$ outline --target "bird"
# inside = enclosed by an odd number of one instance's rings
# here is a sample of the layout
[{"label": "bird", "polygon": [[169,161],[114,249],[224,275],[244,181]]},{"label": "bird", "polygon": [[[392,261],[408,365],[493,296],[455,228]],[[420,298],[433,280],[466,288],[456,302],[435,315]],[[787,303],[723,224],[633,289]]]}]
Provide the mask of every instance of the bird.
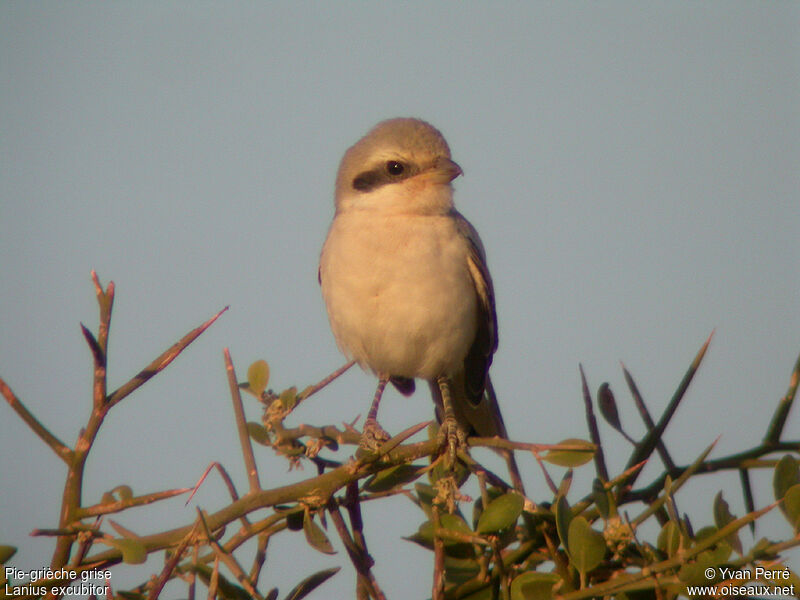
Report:
[{"label": "bird", "polygon": [[[470,222],[455,209],[452,180],[463,174],[441,132],[432,125],[418,118],[394,118],[380,122],[345,152],[338,169],[335,187],[335,213],[320,255],[318,277],[332,332],[341,352],[378,378],[378,385],[363,428],[362,445],[372,449],[389,438],[376,419],[384,389],[390,381],[405,396],[415,391],[415,378],[429,383],[443,437],[453,456],[469,435],[507,437],[507,432],[488,372],[499,343],[494,290],[481,238]],[[511,452],[505,453],[513,481],[520,478]]]}]

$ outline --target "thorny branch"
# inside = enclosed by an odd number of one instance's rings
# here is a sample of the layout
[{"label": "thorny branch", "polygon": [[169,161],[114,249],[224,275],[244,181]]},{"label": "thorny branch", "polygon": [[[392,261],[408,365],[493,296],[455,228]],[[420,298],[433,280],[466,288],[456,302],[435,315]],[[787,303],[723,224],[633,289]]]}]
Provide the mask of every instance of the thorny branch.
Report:
[{"label": "thorny branch", "polygon": [[[190,597],[195,595],[196,575],[204,581],[211,595],[237,589],[251,598],[277,599],[277,588],[264,593],[259,582],[271,539],[289,529],[304,528],[312,546],[331,548],[324,532],[309,516],[329,517],[355,569],[358,598],[386,598],[375,576],[361,513],[362,502],[403,494],[423,510],[428,520],[411,539],[433,551],[433,598],[461,598],[489,588],[504,598],[513,597],[516,585],[544,585],[556,596],[570,600],[633,591],[652,591],[652,599],[673,598],[686,579],[685,565],[728,564],[743,566],[779,559],[781,553],[800,544],[800,533],[778,542],[761,542],[735,559],[728,554],[739,531],[776,506],[800,529],[800,442],[781,439],[800,381],[800,357],[795,364],[786,395],[779,400],[761,445],[726,456],[708,458],[711,447],[690,465],[676,467],[663,441],[663,434],[684,397],[712,339],[705,341],[662,415],[654,421],[630,373],[623,367],[623,374],[647,433],[637,442],[622,430],[614,397],[603,383],[601,412],[615,430],[635,444],[624,470],[613,477],[609,471],[588,381],[581,365],[582,395],[592,444],[575,439],[558,444],[537,444],[494,438],[468,438],[468,447],[529,452],[537,459],[554,497],[537,503],[519,495],[501,478],[462,450],[459,454],[462,473],[442,468],[438,440],[410,441],[427,423],[414,426],[385,443],[377,452],[336,459],[319,455],[359,444],[361,435],[351,425],[286,425],[296,407],[353,366],[351,362],[297,394],[293,387],[278,394],[266,390],[257,394],[265,407],[262,424],[247,422],[240,390],[253,387],[239,383],[229,351],[223,351],[233,410],[249,485],[246,493],[240,497],[224,466],[214,463],[230,491],[231,502],[215,512],[200,511],[192,524],[139,537],[113,522],[108,522],[120,538],[102,530],[101,516],[155,503],[190,491],[182,488],[135,497],[121,486],[114,497],[92,506],[82,506],[83,479],[87,460],[106,414],[117,404],[164,369],[223,313],[227,307],[183,337],[110,395],[106,387],[107,351],[114,297],[113,281],[104,289],[92,271],[100,316],[96,335],[82,325],[94,366],[91,413],[73,449],[54,436],[0,378],[0,392],[20,419],[68,465],[58,528],[34,532],[57,538],[51,569],[69,566],[79,574],[164,550],[169,554],[160,574],[136,589],[154,600],[171,578],[187,578]],[[690,523],[675,510],[675,495],[691,476],[730,470],[740,473],[748,514],[736,519],[719,497],[714,506],[715,529],[696,538]],[[262,489],[252,441],[268,446],[294,463],[307,458],[317,467],[317,475],[285,486]],[[774,469],[777,501],[756,511],[749,485],[749,470],[765,468]],[[592,493],[570,506],[566,500],[572,484],[572,469],[594,458],[597,477]],[[481,490],[471,525],[455,507],[466,498],[458,490],[461,479],[477,473]],[[659,452],[666,470],[641,487],[631,489],[653,452]],[[635,530],[654,514],[662,520],[662,533],[657,544],[642,543]],[[300,599],[339,570],[325,569],[299,582],[289,597]],[[258,540],[249,573],[236,555],[248,540]],[[570,468],[557,486],[543,463]],[[638,501],[646,503],[631,519],[626,514]],[[589,526],[604,524],[603,535]],[[421,459],[431,460],[428,466],[413,464]],[[420,483],[425,474],[434,485]],[[97,551],[97,542],[112,548]],[[222,563],[237,583],[219,568]],[[256,511],[269,511],[254,521]],[[54,584],[58,579],[30,583]],[[238,520],[239,530],[227,531]]]}]

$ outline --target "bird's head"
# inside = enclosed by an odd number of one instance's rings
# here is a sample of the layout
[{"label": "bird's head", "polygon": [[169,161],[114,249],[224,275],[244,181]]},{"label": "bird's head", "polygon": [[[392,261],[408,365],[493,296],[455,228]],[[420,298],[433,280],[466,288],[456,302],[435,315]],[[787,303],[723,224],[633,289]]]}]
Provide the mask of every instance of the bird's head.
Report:
[{"label": "bird's head", "polygon": [[345,153],[338,171],[336,187],[336,210],[369,209],[418,213],[445,212],[452,208],[451,182],[463,172],[451,158],[448,144],[440,132],[427,122],[412,118],[396,118],[379,123]]}]

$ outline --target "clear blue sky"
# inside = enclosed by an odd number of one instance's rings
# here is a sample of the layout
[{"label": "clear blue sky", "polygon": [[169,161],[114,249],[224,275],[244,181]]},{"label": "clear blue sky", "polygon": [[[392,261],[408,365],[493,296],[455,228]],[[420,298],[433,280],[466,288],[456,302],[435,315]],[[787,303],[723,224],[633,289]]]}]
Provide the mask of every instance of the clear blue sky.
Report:
[{"label": "clear blue sky", "polygon": [[[251,360],[268,359],[276,388],[313,383],[343,362],[329,330],[316,279],[318,254],[332,215],[333,180],[342,152],[377,121],[394,116],[419,116],[441,128],[466,176],[456,181],[456,204],[482,233],[496,287],[501,340],[492,372],[512,437],[541,443],[586,436],[577,367],[582,361],[593,389],[606,379],[617,393],[623,420],[634,434],[641,432],[621,375],[620,359],[630,368],[654,414],[661,411],[702,341],[716,328],[709,354],[666,438],[678,462],[688,462],[720,434],[719,454],[758,443],[800,349],[800,4],[788,2],[398,3],[1,3],[0,17],[0,375],[61,439],[73,443],[90,410],[91,368],[79,321],[96,330],[97,313],[89,270],[117,284],[109,369],[112,387],[125,381],[181,335],[227,304],[231,310],[173,366],[111,412],[86,473],[86,502],[97,502],[103,491],[125,482],[138,493],[193,484],[211,460],[219,460],[245,485],[222,360],[222,347],[230,348],[242,379]],[[49,563],[51,541],[26,537],[30,529],[55,526],[65,470],[56,457],[0,404],[0,543],[20,545],[15,564],[29,570]],[[367,509],[367,532],[380,580],[390,597],[425,597],[430,591],[430,555],[398,537],[414,532],[423,515],[401,499]],[[352,597],[354,575],[344,552],[329,558],[303,551],[303,541],[286,533],[267,559],[267,578],[285,592],[310,570],[340,563],[345,568],[314,597]],[[366,411],[375,381],[354,370],[297,414],[295,422],[340,423]],[[433,416],[425,389],[409,400],[391,394],[382,407],[382,424],[393,432]],[[140,534],[194,519],[194,509],[178,502],[119,518]],[[734,476],[681,498],[681,509],[709,521],[711,494],[724,482],[733,512],[744,512]],[[295,480],[312,472],[286,473],[286,463],[265,449],[258,458],[266,485]],[[211,510],[225,502],[221,483],[207,483],[194,503]],[[623,466],[625,445],[613,432],[603,429],[614,469]],[[546,497],[541,476],[525,457],[524,476],[533,497]],[[758,503],[772,499],[767,477],[755,489]],[[793,411],[786,435],[799,438],[797,410]]]}]

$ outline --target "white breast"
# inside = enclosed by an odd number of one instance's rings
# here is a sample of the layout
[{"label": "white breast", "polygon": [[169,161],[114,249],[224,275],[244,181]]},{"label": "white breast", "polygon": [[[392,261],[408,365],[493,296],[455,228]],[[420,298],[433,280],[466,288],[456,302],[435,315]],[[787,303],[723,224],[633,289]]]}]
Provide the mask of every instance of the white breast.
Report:
[{"label": "white breast", "polygon": [[401,214],[382,215],[373,211],[355,210],[339,214],[334,220],[323,248],[320,264],[322,291],[334,335],[341,350],[363,367],[382,374],[431,379],[441,375],[448,375],[459,369],[476,333],[477,297],[468,266],[468,242],[458,233],[451,217]]}]

